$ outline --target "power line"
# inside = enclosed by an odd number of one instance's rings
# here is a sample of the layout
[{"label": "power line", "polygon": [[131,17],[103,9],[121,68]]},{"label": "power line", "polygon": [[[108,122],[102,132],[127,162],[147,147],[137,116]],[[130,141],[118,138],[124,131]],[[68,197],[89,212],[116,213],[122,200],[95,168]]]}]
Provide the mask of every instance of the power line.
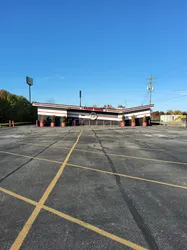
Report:
[{"label": "power line", "polygon": [[143,107],[144,103],[146,103],[149,93],[146,93],[146,94],[141,104],[142,104]]},{"label": "power line", "polygon": [[153,83],[156,83],[152,81],[154,80],[152,79],[156,79],[152,77],[152,73],[149,78],[145,78],[148,80],[149,80],[149,86],[147,88],[148,91],[150,96],[150,100],[149,103],[152,104],[152,91],[154,90]]},{"label": "power line", "polygon": [[181,99],[182,98],[186,98],[187,96],[187,95],[182,95],[178,96],[165,98],[160,100],[159,98],[158,101],[161,102],[172,99],[172,100],[180,98]]}]

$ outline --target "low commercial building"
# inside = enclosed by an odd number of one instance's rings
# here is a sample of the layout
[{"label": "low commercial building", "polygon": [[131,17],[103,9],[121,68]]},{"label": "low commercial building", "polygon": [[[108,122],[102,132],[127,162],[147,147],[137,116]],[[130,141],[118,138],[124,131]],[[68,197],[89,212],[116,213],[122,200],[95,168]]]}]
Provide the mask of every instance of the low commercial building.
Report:
[{"label": "low commercial building", "polygon": [[82,124],[83,125],[118,125],[122,119],[123,114],[125,118],[126,125],[131,125],[131,116],[134,115],[136,120],[136,125],[142,125],[143,117],[146,116],[149,125],[150,119],[151,109],[154,105],[139,106],[137,107],[121,109],[112,109],[93,107],[76,106],[70,105],[52,104],[33,102],[32,105],[37,107],[38,120],[40,120],[41,116],[44,116],[47,123],[48,123],[53,115],[56,117],[55,120],[56,126],[61,125],[61,118],[65,116],[67,120],[68,125],[74,125],[74,124],[78,125]]},{"label": "low commercial building", "polygon": [[160,124],[169,126],[174,127],[187,127],[187,115],[182,115],[182,114],[180,115],[162,115],[160,116],[160,120],[159,122]]}]

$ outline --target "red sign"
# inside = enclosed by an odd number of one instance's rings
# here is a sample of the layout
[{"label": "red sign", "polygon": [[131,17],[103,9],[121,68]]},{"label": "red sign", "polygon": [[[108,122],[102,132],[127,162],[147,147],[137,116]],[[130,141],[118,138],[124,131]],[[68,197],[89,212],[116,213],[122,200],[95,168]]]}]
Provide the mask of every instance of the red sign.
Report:
[{"label": "red sign", "polygon": [[103,111],[103,108],[99,108],[95,107],[91,108],[93,107],[84,107],[84,110],[94,111],[92,110],[97,111]]},{"label": "red sign", "polygon": [[93,108],[93,110],[98,111],[103,111],[103,108]]},{"label": "red sign", "polygon": [[84,110],[93,110],[93,108],[88,107],[84,107]]}]

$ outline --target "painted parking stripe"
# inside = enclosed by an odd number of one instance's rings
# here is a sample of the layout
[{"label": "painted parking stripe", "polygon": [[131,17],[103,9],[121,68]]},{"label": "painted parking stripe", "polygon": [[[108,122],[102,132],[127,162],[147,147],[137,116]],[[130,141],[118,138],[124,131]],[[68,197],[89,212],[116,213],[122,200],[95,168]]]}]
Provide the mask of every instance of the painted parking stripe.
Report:
[{"label": "painted parking stripe", "polygon": [[167,186],[178,188],[185,189],[187,189],[187,186],[183,186],[169,183],[157,181],[150,179],[143,178],[129,175],[117,173],[112,172],[98,169],[82,166],[74,164],[68,163],[66,164],[69,166],[70,166],[83,169],[93,171],[99,172],[112,175],[123,177],[136,180],[150,182],[150,183],[154,183]]},{"label": "painted parking stripe", "polygon": [[[127,146],[129,147],[124,147],[124,149],[130,149],[141,150],[146,151],[144,150],[153,151],[159,151],[163,152],[167,151],[163,149],[151,148],[139,148],[135,146],[130,146],[132,147]],[[45,145],[44,144],[32,143],[22,142],[18,142],[21,144],[31,145],[32,146],[45,147]],[[94,151],[81,149],[80,149],[77,148],[73,150],[75,151],[86,152],[95,153],[99,153],[103,154],[102,152]],[[50,148],[54,148],[59,149],[59,148],[63,149],[61,148],[66,149],[70,149],[70,147],[66,147],[59,145],[60,146],[56,145],[58,146],[53,146]]]},{"label": "painted parking stripe", "polygon": [[74,149],[78,142],[83,131],[81,131],[77,138],[76,142],[73,145],[70,150],[61,166],[56,175],[52,180],[51,182],[42,196],[34,210],[28,219],[17,237],[10,250],[19,250],[22,245],[24,240],[28,234],[34,222],[38,216],[42,208],[42,207],[55,186],[58,180],[62,174],[67,163]]},{"label": "painted parking stripe", "polygon": [[[143,250],[147,249],[143,247],[127,240],[123,238],[117,236],[101,229],[83,221],[68,215],[64,213],[52,208],[45,205],[42,205],[41,209],[43,209],[60,217],[66,220],[79,225],[90,230],[95,232],[100,235],[104,236],[112,240],[122,244],[136,250]],[[39,205],[38,204],[37,202],[25,197],[8,190],[0,187],[0,191],[16,198],[26,202],[35,206]]]},{"label": "painted parking stripe", "polygon": [[[159,159],[150,158],[134,156],[126,155],[122,154],[106,153],[107,155],[112,156],[126,158],[132,159],[136,159],[146,161],[150,161],[163,163],[167,163],[181,165],[187,165],[187,162],[172,161]],[[105,155],[105,153],[101,152],[93,151],[89,150],[75,149],[74,151],[86,152],[96,154]],[[16,153],[12,153],[5,151],[0,151],[0,153],[10,154],[14,155],[18,155],[18,156],[20,155]],[[33,157],[27,156],[25,156],[25,157],[30,158],[28,157],[33,158]],[[39,159],[38,157],[34,157],[34,158],[35,159]],[[67,149],[66,146],[65,149]],[[61,148],[63,148],[62,146]],[[22,156],[24,157],[23,155]]]},{"label": "painted parking stripe", "polygon": [[[165,185],[174,187],[178,188],[187,189],[187,186],[180,185],[157,181],[150,179],[142,178],[134,176],[127,175],[119,173],[115,173],[108,171],[101,170],[93,168],[91,168],[84,166],[77,165],[75,164],[68,163],[65,165],[67,165],[78,168],[82,168],[94,171],[103,172],[114,175],[118,175],[122,177],[126,177],[129,178],[143,181],[150,182],[157,184]],[[44,161],[54,163],[61,164],[61,162],[59,161],[47,159],[46,158],[34,157],[20,154],[3,151],[0,151],[0,153],[12,155],[22,157],[29,158],[35,160]],[[186,165],[187,165],[187,163],[183,163]],[[76,150],[75,148],[74,150]]]}]

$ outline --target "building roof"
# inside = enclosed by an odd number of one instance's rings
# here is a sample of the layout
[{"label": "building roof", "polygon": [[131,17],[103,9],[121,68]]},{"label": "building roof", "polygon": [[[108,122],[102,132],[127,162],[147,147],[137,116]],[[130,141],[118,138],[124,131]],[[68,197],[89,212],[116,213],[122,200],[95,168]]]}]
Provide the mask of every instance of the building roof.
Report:
[{"label": "building roof", "polygon": [[95,107],[89,107],[70,105],[57,104],[45,103],[33,102],[32,105],[38,107],[55,108],[62,109],[73,110],[77,110],[94,111],[106,112],[115,113],[127,113],[135,111],[145,110],[153,108],[154,106],[153,104],[151,105],[138,106],[136,107],[121,109],[111,109]]}]

